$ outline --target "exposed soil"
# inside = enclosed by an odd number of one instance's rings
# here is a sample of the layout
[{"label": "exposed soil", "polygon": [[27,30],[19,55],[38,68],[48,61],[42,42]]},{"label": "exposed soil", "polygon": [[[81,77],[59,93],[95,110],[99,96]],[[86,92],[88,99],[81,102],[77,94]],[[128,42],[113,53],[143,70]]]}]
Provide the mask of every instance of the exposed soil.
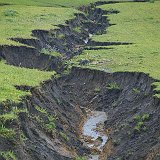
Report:
[{"label": "exposed soil", "polygon": [[[11,141],[6,141],[5,139],[1,139],[0,144],[0,149],[4,150],[8,148],[14,150],[19,160],[20,159],[68,159],[72,159],[77,155],[90,155],[92,150],[84,146],[79,137],[80,130],[79,125],[86,117],[86,113],[85,110],[88,109],[106,112],[108,118],[105,124],[106,132],[109,139],[101,154],[103,156],[102,160],[106,158],[110,160],[119,158],[133,160],[144,160],[151,156],[153,160],[159,155],[159,141],[160,119],[159,115],[160,111],[160,100],[153,97],[153,88],[151,84],[154,80],[147,75],[143,73],[107,73],[100,71],[85,69],[73,68],[71,73],[69,75],[48,81],[39,88],[32,89],[32,96],[27,98],[21,105],[29,110],[29,115],[25,113],[20,114],[20,122],[19,127],[23,132],[27,138],[27,140],[23,142],[23,145],[19,145],[15,144]],[[58,117],[56,124],[56,133],[47,132],[36,119],[35,117],[39,115],[42,119],[46,117],[42,114],[36,111],[35,106],[38,106],[47,110],[47,112]],[[144,121],[145,130],[141,130],[137,132],[134,128],[136,124],[134,117],[137,115],[143,115],[148,113],[150,118]],[[112,89],[105,87],[111,83],[115,83],[119,85],[120,89]],[[65,140],[58,134],[61,132],[65,133],[69,139]],[[133,88],[138,88],[140,92],[135,92]],[[97,87],[100,89],[97,91]],[[111,151],[108,153],[111,148]]]},{"label": "exposed soil", "polygon": [[[153,97],[154,93],[152,83],[156,81],[144,73],[128,72],[107,73],[102,71],[73,67],[71,71],[68,75],[61,75],[45,82],[38,87],[34,88],[27,86],[14,86],[18,89],[27,91],[30,90],[32,95],[24,98],[20,104],[15,104],[10,101],[0,104],[0,109],[1,113],[9,112],[13,107],[17,106],[18,108],[27,109],[28,112],[19,113],[19,119],[7,124],[7,127],[15,129],[16,135],[11,139],[0,137],[0,150],[5,151],[10,150],[14,152],[18,160],[72,160],[79,156],[93,156],[94,153],[98,154],[100,160],[159,160],[160,154],[160,99]],[[61,73],[63,67],[63,62],[71,58],[75,55],[80,54],[84,48],[89,47],[92,49],[97,46],[120,45],[131,45],[126,42],[95,42],[90,40],[92,34],[102,34],[106,28],[110,26],[109,21],[106,16],[102,16],[107,12],[92,6],[79,8],[86,14],[78,13],[75,18],[66,22],[66,25],[59,25],[59,29],[51,31],[41,31],[39,30],[33,31],[33,35],[38,38],[34,40],[14,39],[15,40],[33,47],[33,48],[26,47],[4,46],[0,48],[0,57],[6,60],[8,64],[30,68],[37,68],[43,70],[55,70]],[[90,147],[84,144],[84,136],[82,139],[82,128],[88,117],[87,110],[94,111],[100,111],[107,114],[107,119],[102,126],[98,125],[95,129],[98,133],[102,129],[109,139],[107,141],[100,151],[95,148]],[[53,51],[57,51],[62,54],[62,57],[57,57],[46,55],[39,52],[44,48]],[[108,11],[107,14],[118,13],[118,11]],[[51,130],[49,127],[53,125],[53,120],[55,123],[55,128]],[[101,137],[95,143],[101,143]],[[94,141],[90,139],[91,144]],[[96,5],[100,5],[99,1]]]},{"label": "exposed soil", "polygon": [[106,46],[119,45],[128,45],[133,43],[121,42],[101,42],[89,41],[88,46]]}]

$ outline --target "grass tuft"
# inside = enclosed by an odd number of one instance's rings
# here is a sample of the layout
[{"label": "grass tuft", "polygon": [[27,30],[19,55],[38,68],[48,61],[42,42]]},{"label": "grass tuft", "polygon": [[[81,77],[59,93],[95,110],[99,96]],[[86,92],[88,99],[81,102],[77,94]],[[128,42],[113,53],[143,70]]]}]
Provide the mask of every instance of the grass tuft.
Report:
[{"label": "grass tuft", "polygon": [[115,90],[113,89],[119,90],[120,88],[120,86],[116,83],[109,83],[111,84],[107,84],[106,88],[110,90]]},{"label": "grass tuft", "polygon": [[0,62],[0,85],[1,83],[0,88],[1,92],[0,93],[0,102],[5,101],[8,99],[12,100],[13,101],[18,102],[21,100],[22,96],[29,95],[30,95],[30,92],[18,90],[13,86],[18,86],[23,85],[36,87],[37,86],[42,82],[45,80],[50,79],[53,74],[54,76],[55,72],[53,71],[54,72],[49,72],[39,71],[35,69],[29,69],[16,67],[8,65],[1,61]]},{"label": "grass tuft", "polygon": [[14,130],[12,129],[7,128],[3,125],[1,125],[0,128],[0,136],[7,139],[13,139],[14,138],[16,134]]},{"label": "grass tuft", "polygon": [[67,141],[69,141],[69,138],[64,132],[60,132],[61,137],[62,137]]},{"label": "grass tuft", "polygon": [[12,17],[18,15],[18,12],[14,10],[5,10],[4,13],[5,16]]},{"label": "grass tuft", "polygon": [[0,156],[1,156],[6,160],[16,160],[17,159],[14,153],[12,152],[14,151],[8,151],[4,152],[0,152]]}]

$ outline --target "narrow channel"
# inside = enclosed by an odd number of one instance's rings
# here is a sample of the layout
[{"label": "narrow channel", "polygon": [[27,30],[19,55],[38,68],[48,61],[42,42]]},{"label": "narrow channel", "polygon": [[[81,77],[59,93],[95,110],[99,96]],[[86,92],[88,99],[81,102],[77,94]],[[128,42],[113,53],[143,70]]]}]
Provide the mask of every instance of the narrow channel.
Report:
[{"label": "narrow channel", "polygon": [[105,112],[99,111],[91,111],[87,113],[87,119],[84,124],[83,127],[82,138],[83,136],[84,145],[88,146],[93,152],[88,158],[88,160],[97,160],[101,159],[99,157],[103,149],[103,148],[107,142],[108,138],[106,133],[105,132],[104,127],[104,123],[107,119],[107,116]]}]

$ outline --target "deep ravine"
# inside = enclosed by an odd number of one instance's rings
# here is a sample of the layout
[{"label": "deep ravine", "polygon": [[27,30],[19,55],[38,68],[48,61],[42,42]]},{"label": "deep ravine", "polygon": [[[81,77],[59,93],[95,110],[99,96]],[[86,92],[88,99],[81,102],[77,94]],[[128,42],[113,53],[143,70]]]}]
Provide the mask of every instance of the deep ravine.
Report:
[{"label": "deep ravine", "polygon": [[[153,97],[153,88],[151,85],[155,80],[143,73],[129,73],[125,72],[113,73],[107,73],[100,71],[77,68],[73,68],[70,74],[59,78],[54,78],[46,82],[40,87],[32,89],[32,96],[24,99],[23,103],[17,106],[21,108],[27,108],[28,113],[20,113],[18,122],[13,121],[11,127],[15,127],[25,135],[26,139],[22,141],[18,142],[18,133],[17,136],[17,141],[0,138],[0,144],[1,150],[9,149],[15,152],[17,159],[25,159],[29,160],[34,159],[44,160],[73,159],[78,156],[85,156],[89,157],[98,153],[101,160],[102,159],[113,160],[120,157],[124,159],[135,160],[142,159],[146,160],[149,156],[149,159],[153,160],[159,155],[159,123],[160,103],[159,99]],[[107,116],[107,119],[104,123],[104,129],[108,139],[101,152],[91,149],[85,145],[79,134],[81,133],[80,126],[81,122],[86,119],[87,115],[86,110],[105,112]],[[51,131],[45,129],[45,124],[49,124],[47,117],[57,117],[55,123],[55,130]],[[144,125],[138,130],[136,129],[137,123],[137,117],[141,119]],[[112,83],[116,83],[119,88],[110,87]],[[133,88],[138,88],[140,92],[135,92]],[[5,106],[1,105],[1,107],[7,107],[7,103]],[[102,140],[100,137],[97,142]]]},{"label": "deep ravine", "polygon": [[[15,130],[16,134],[9,138],[0,137],[0,150],[6,151],[7,150],[13,151],[18,160],[73,160],[79,157],[86,157],[93,160],[158,160],[160,152],[160,113],[160,100],[154,96],[154,87],[152,83],[158,80],[152,79],[148,74],[133,72],[126,72],[108,73],[96,70],[73,67],[68,74],[55,77],[34,88],[29,88],[32,94],[23,98],[22,102],[18,104],[9,101],[0,104],[0,109],[2,113],[7,113],[11,111],[13,107],[17,107],[26,111],[18,113],[18,119],[7,122],[7,127]],[[98,45],[102,46],[107,44],[106,42],[99,44],[91,40],[93,34],[102,34],[110,26],[108,18],[102,14],[107,12],[95,7],[95,6],[105,2],[98,2],[94,5],[79,8],[84,13],[78,13],[75,18],[66,22],[66,25],[59,25],[58,30],[44,31],[36,30],[32,33],[38,40],[17,39],[13,39],[24,44],[30,45],[35,48],[7,46],[0,47],[0,58],[5,59],[8,64],[30,68],[36,68],[42,70],[55,70],[60,74],[65,67],[63,63],[74,56],[82,53],[84,48],[92,49]],[[41,53],[42,49],[53,51],[58,51],[63,57],[54,57]],[[126,42],[120,43],[111,42],[107,45],[131,45]],[[108,14],[116,14],[119,12],[111,10]],[[21,86],[15,86],[19,89],[26,90]]]}]

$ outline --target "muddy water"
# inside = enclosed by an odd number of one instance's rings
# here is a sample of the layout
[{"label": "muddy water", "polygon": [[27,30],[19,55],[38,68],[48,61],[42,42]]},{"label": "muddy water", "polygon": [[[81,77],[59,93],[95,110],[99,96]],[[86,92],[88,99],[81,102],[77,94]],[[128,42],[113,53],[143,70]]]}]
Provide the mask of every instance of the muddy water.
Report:
[{"label": "muddy water", "polygon": [[85,140],[84,144],[88,146],[90,148],[96,151],[96,153],[92,155],[87,159],[91,160],[99,160],[99,155],[101,151],[102,153],[103,148],[106,143],[108,139],[108,138],[105,132],[104,131],[104,123],[107,119],[107,116],[105,112],[97,111],[91,111],[93,112],[89,112],[87,118],[86,122],[84,123],[83,130],[83,136]]}]

